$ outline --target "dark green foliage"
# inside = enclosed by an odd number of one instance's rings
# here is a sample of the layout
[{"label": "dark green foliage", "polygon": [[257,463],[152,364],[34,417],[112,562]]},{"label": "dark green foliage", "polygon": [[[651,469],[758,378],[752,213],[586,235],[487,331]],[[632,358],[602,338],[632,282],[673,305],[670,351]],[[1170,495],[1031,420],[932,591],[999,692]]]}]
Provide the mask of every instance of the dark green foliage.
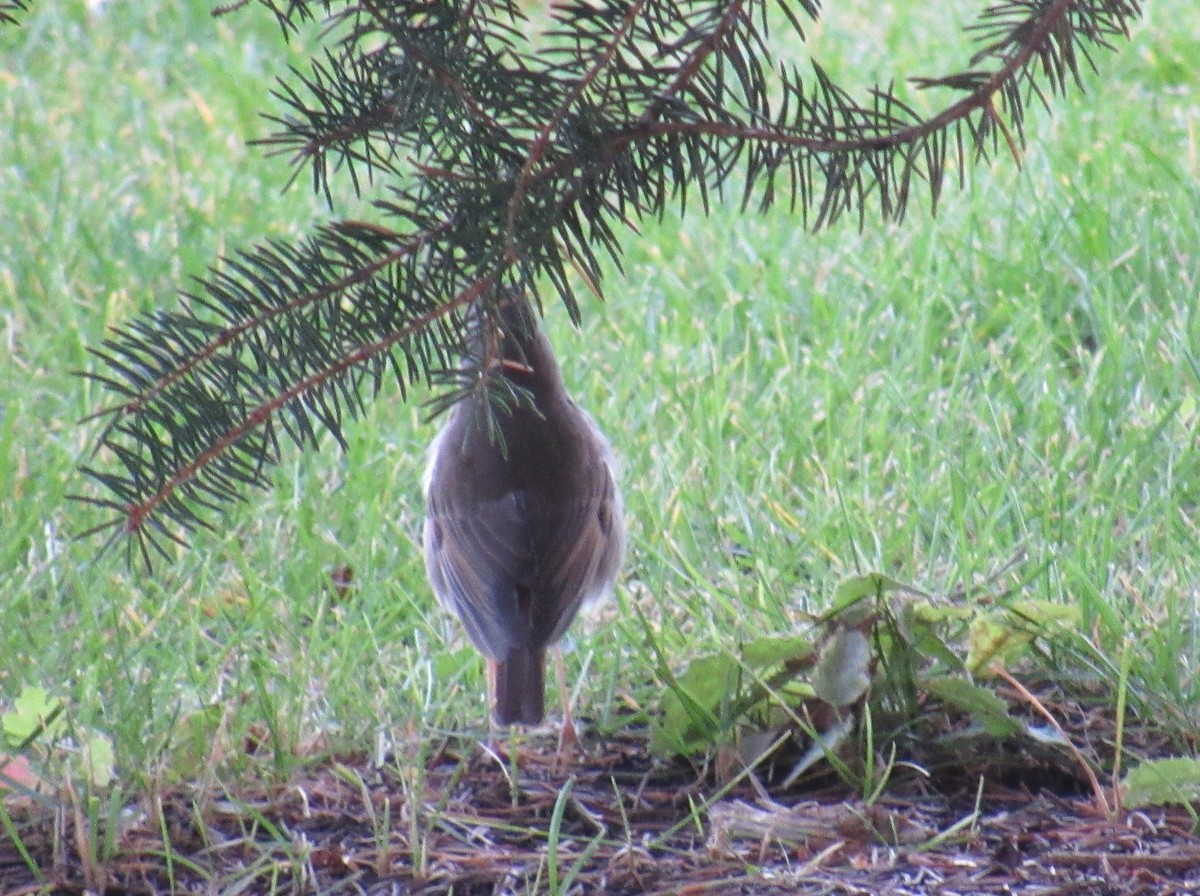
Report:
[{"label": "dark green foliage", "polygon": [[712,196],[737,190],[745,207],[766,208],[781,200],[815,228],[854,214],[860,222],[902,219],[915,192],[936,208],[947,170],[994,151],[1002,142],[1015,153],[1025,136],[1024,105],[1077,82],[1094,48],[1125,32],[1139,5],[1121,0],[1008,0],[989,9],[975,28],[982,46],[965,72],[915,82],[951,92],[948,106],[924,120],[889,89],[877,88],[861,103],[817,67],[811,77],[770,54],[769,26],[801,31],[819,7],[809,0],[598,0],[557,5],[546,33],[536,35],[514,2],[293,2],[267,2],[286,32],[307,18],[329,18],[328,48],[307,72],[295,71],[276,91],[288,110],[266,144],[312,175],[315,188],[333,201],[335,172],[374,198],[374,220],[334,222],[296,243],[268,242],[223,260],[173,312],[150,315],[119,329],[98,351],[95,378],[114,396],[89,474],[105,493],[85,498],[114,514],[101,528],[135,536],[143,557],[211,521],[224,503],[268,482],[265,469],[279,457],[281,434],[301,446],[313,445],[321,428],[341,439],[344,425],[390,376],[404,389],[420,381],[450,384],[441,408],[486,377],[476,369],[447,374],[459,352],[466,306],[510,288],[540,293],[548,283],[574,319],[580,315],[575,283],[600,288],[602,254],[619,260],[621,230],[696,195],[706,209]]}]

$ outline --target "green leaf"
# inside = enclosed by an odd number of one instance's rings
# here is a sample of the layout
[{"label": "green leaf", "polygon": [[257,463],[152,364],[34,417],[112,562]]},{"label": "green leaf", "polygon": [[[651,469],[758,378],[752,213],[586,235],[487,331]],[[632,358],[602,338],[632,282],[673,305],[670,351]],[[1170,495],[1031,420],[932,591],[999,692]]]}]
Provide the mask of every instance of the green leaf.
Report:
[{"label": "green leaf", "polygon": [[1053,601],[1029,599],[1014,601],[1006,605],[1009,611],[1021,618],[1042,627],[1057,625],[1075,626],[1081,619],[1081,612],[1078,606]]},{"label": "green leaf", "polygon": [[970,626],[968,642],[967,667],[972,673],[983,673],[996,661],[1007,664],[1016,659],[1035,638],[1035,632],[1013,626],[1007,612],[991,612],[979,616]]},{"label": "green leaf", "polygon": [[1144,762],[1129,772],[1122,783],[1124,793],[1123,802],[1127,808],[1136,808],[1154,805],[1190,804],[1200,800],[1200,760],[1187,758],[1169,758]]},{"label": "green leaf", "polygon": [[173,728],[171,749],[165,753],[169,763],[164,770],[168,781],[179,783],[194,780],[198,773],[211,764],[214,748],[214,740],[218,735],[224,710],[219,705],[210,705],[197,708],[180,716]]},{"label": "green leaf", "polygon": [[477,667],[479,663],[479,654],[471,647],[465,646],[454,651],[439,653],[434,658],[434,673],[437,680],[441,682],[457,681]]},{"label": "green leaf", "polygon": [[112,742],[108,736],[95,732],[90,732],[84,741],[82,749],[83,770],[87,779],[94,788],[106,789],[115,779],[115,755]]},{"label": "green leaf", "polygon": [[1007,704],[993,692],[960,676],[941,676],[928,679],[922,683],[927,691],[949,705],[970,715],[992,737],[1012,737],[1022,732],[1023,728],[1020,722],[1009,715]]},{"label": "green leaf", "polygon": [[1065,627],[1076,627],[1081,617],[1077,607],[1049,601],[1035,600],[1022,600],[1013,602],[999,609],[980,615],[970,626],[968,647],[967,668],[974,673],[983,672],[994,662],[1010,665],[1018,660],[1032,642],[1038,637],[1052,636]]},{"label": "green leaf", "polygon": [[663,697],[661,714],[651,728],[650,749],[657,756],[691,755],[702,751],[715,743],[721,729],[719,708],[728,704],[741,673],[739,665],[727,654],[701,656],[691,662],[669,687]]},{"label": "green leaf", "polygon": [[943,624],[955,622],[967,622],[976,614],[976,610],[970,607],[924,599],[914,601],[908,604],[907,614],[912,624],[922,623],[930,625]]},{"label": "green leaf", "polygon": [[867,636],[854,628],[839,628],[832,635],[822,650],[820,659],[813,673],[812,684],[816,696],[833,706],[838,708],[850,706],[860,699],[870,686],[871,646]]},{"label": "green leaf", "polygon": [[840,612],[849,606],[865,598],[875,596],[886,590],[885,585],[893,581],[878,573],[870,573],[865,575],[849,577],[841,581],[836,587],[832,604],[835,610]]},{"label": "green leaf", "polygon": [[836,588],[832,603],[833,610],[826,617],[848,626],[861,625],[869,621],[875,610],[874,605],[865,599],[880,596],[889,591],[910,591],[909,586],[880,573],[869,573],[865,575],[849,577],[841,581]]},{"label": "green leaf", "polygon": [[741,674],[741,668],[729,654],[716,654],[700,657],[690,663],[683,673],[678,677],[678,684],[698,706],[713,712],[723,703],[727,701]]},{"label": "green leaf", "polygon": [[943,632],[949,627],[949,623],[969,619],[973,611],[957,607],[936,607],[927,601],[905,602],[895,615],[896,629],[906,646],[911,652],[939,660],[951,670],[962,670],[964,666],[960,653],[953,649]]},{"label": "green leaf", "polygon": [[757,638],[744,645],[741,651],[741,657],[748,667],[756,669],[765,669],[776,665],[789,666],[812,664],[816,657],[816,650],[811,638],[804,636],[787,636],[769,635]]},{"label": "green leaf", "polygon": [[58,717],[64,705],[58,698],[52,698],[43,687],[26,687],[17,698],[12,710],[0,716],[0,725],[9,744],[19,750],[43,734],[54,735],[62,731],[62,724]]}]

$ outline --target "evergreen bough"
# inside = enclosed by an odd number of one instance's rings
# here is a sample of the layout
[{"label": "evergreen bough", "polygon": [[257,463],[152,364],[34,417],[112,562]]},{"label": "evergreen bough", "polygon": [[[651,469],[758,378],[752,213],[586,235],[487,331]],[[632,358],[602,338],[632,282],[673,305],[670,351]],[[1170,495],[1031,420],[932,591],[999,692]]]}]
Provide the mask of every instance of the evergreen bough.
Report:
[{"label": "evergreen bough", "polygon": [[308,19],[328,20],[326,47],[307,72],[296,70],[275,91],[286,109],[267,143],[332,201],[335,174],[374,199],[371,220],[334,220],[298,241],[269,240],[223,259],[171,310],[153,311],[118,329],[97,350],[93,377],[113,401],[93,416],[105,421],[86,471],[101,491],[81,498],[111,513],[93,532],[109,530],[147,563],[198,528],[214,526],[224,505],[267,483],[284,441],[312,447],[325,429],[343,443],[346,425],[390,377],[404,394],[418,382],[438,386],[435,411],[490,383],[482,370],[457,367],[468,305],[487,307],[508,290],[555,294],[579,320],[578,282],[599,293],[603,255],[620,262],[622,232],[646,217],[736,191],[746,211],[784,202],[805,227],[820,228],[851,214],[859,225],[902,219],[915,195],[936,211],[948,174],[1004,149],[1017,156],[1026,138],[1026,108],[1067,90],[1141,11],[1134,0],[1002,0],[969,27],[979,46],[965,72],[909,79],[948,98],[942,110],[923,118],[889,87],[875,87],[858,100],[815,64],[810,74],[771,53],[768,28],[803,30],[820,13],[818,0],[569,0],[551,7],[548,29],[533,36],[522,8],[511,0],[263,0],[287,35]]}]

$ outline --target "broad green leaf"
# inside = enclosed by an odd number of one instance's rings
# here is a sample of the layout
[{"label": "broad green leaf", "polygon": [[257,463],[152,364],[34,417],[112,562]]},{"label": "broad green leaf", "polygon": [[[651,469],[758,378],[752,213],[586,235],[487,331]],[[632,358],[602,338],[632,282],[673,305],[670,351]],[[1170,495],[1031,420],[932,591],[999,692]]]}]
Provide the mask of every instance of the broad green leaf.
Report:
[{"label": "broad green leaf", "polygon": [[923,681],[925,689],[949,705],[970,715],[992,737],[1012,737],[1022,732],[1023,728],[1020,722],[1009,715],[1007,704],[991,690],[975,684],[960,676],[939,676]]},{"label": "broad green leaf", "polygon": [[929,612],[931,605],[924,600],[904,604],[895,617],[900,635],[909,650],[939,660],[952,670],[964,669],[962,657],[949,644],[944,633],[949,627],[948,622],[971,617],[971,611],[961,608],[949,608],[954,612],[945,614]]},{"label": "broad green leaf", "polygon": [[200,772],[208,767],[213,758],[214,742],[220,728],[223,711],[221,706],[211,704],[179,716],[173,729],[171,749],[167,753],[169,764],[165,771],[169,780],[177,783],[194,780]]},{"label": "broad green leaf", "polygon": [[838,623],[849,626],[861,625],[869,620],[876,610],[874,604],[865,599],[878,596],[891,591],[911,591],[908,586],[880,573],[870,573],[865,575],[849,577],[841,581],[836,588],[828,618],[835,619]]},{"label": "broad green leaf", "polygon": [[678,685],[700,706],[708,710],[716,710],[722,703],[727,701],[741,674],[741,670],[735,659],[727,654],[714,654],[700,657],[692,661],[677,679]]},{"label": "broad green leaf", "polygon": [[908,605],[908,614],[914,623],[939,624],[968,621],[978,612],[972,607],[924,599],[911,601]]},{"label": "broad green leaf", "polygon": [[479,665],[479,655],[472,647],[463,647],[454,651],[438,653],[434,659],[434,673],[438,681],[456,681]]},{"label": "broad green leaf", "polygon": [[1035,633],[1025,629],[1014,627],[1006,613],[990,612],[979,616],[970,626],[968,641],[967,668],[973,673],[985,673],[990,665],[997,661],[1005,664],[1010,663],[1034,640]]},{"label": "broad green leaf", "polygon": [[656,756],[692,755],[716,743],[721,727],[719,709],[730,701],[741,671],[737,663],[729,655],[706,655],[693,660],[668,688],[662,699],[662,712],[651,728],[650,749]]},{"label": "broad green leaf", "polygon": [[1197,411],[1197,401],[1195,395],[1191,392],[1186,392],[1179,401],[1178,418],[1183,426],[1190,429],[1196,425]]},{"label": "broad green leaf", "polygon": [[1136,808],[1153,805],[1190,804],[1200,800],[1200,760],[1187,758],[1169,758],[1147,761],[1129,771],[1123,782],[1123,804],[1129,808]]},{"label": "broad green leaf", "polygon": [[817,697],[835,707],[846,707],[853,704],[865,694],[870,684],[870,667],[872,656],[869,638],[855,628],[840,628],[835,631],[821,651],[821,656],[812,674],[812,686]]},{"label": "broad green leaf", "polygon": [[82,750],[84,773],[93,787],[101,789],[107,788],[115,778],[115,755],[111,739],[102,733],[90,732],[84,741]]},{"label": "broad green leaf", "polygon": [[746,643],[741,649],[741,658],[749,668],[762,669],[790,664],[809,664],[816,659],[816,651],[811,638],[804,636],[763,636]]},{"label": "broad green leaf", "polygon": [[56,734],[61,731],[62,723],[57,717],[63,706],[58,698],[51,697],[45,689],[40,687],[27,687],[18,696],[12,710],[0,716],[0,725],[9,744],[19,749],[44,734]]},{"label": "broad green leaf", "polygon": [[879,573],[870,573],[865,575],[849,577],[841,581],[836,587],[832,604],[835,612],[841,612],[851,605],[866,598],[876,596],[897,583]]},{"label": "broad green leaf", "polygon": [[1076,627],[1081,617],[1077,607],[1049,601],[1033,600],[1013,601],[1000,609],[979,615],[970,626],[968,646],[967,668],[976,673],[983,672],[995,661],[1008,666],[1015,662],[1037,637],[1055,634],[1063,626]]},{"label": "broad green leaf", "polygon": [[1081,618],[1081,612],[1079,606],[1057,602],[1028,599],[1024,600],[1013,601],[1007,604],[1007,609],[1022,618],[1040,626],[1047,626],[1053,624],[1058,624],[1072,626],[1078,624]]}]

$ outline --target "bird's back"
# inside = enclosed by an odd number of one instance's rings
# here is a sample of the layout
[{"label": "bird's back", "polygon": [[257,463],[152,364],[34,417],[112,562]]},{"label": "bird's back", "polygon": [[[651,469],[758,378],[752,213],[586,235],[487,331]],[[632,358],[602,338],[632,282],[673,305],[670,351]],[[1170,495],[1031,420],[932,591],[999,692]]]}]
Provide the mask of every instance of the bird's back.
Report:
[{"label": "bird's back", "polygon": [[620,505],[609,448],[592,421],[563,394],[561,406],[539,411],[520,406],[504,412],[492,409],[497,429],[491,435],[478,416],[487,412],[468,399],[459,404],[432,449],[427,484],[426,554],[435,591],[463,620],[474,643],[487,656],[500,660],[513,646],[541,649],[559,639],[582,604],[610,590],[624,547]]},{"label": "bird's back", "polygon": [[488,376],[503,377],[514,401],[489,405],[486,388],[458,402],[432,446],[425,481],[427,508],[424,535],[425,558],[430,581],[439,599],[459,616],[475,646],[489,659],[489,681],[495,718],[502,723],[540,721],[544,702],[544,650],[560,639],[582,605],[611,591],[624,550],[622,507],[608,444],[591,419],[567,395],[553,354],[524,299],[515,298],[499,307],[499,327],[488,329],[487,311],[476,310],[470,357]]}]

